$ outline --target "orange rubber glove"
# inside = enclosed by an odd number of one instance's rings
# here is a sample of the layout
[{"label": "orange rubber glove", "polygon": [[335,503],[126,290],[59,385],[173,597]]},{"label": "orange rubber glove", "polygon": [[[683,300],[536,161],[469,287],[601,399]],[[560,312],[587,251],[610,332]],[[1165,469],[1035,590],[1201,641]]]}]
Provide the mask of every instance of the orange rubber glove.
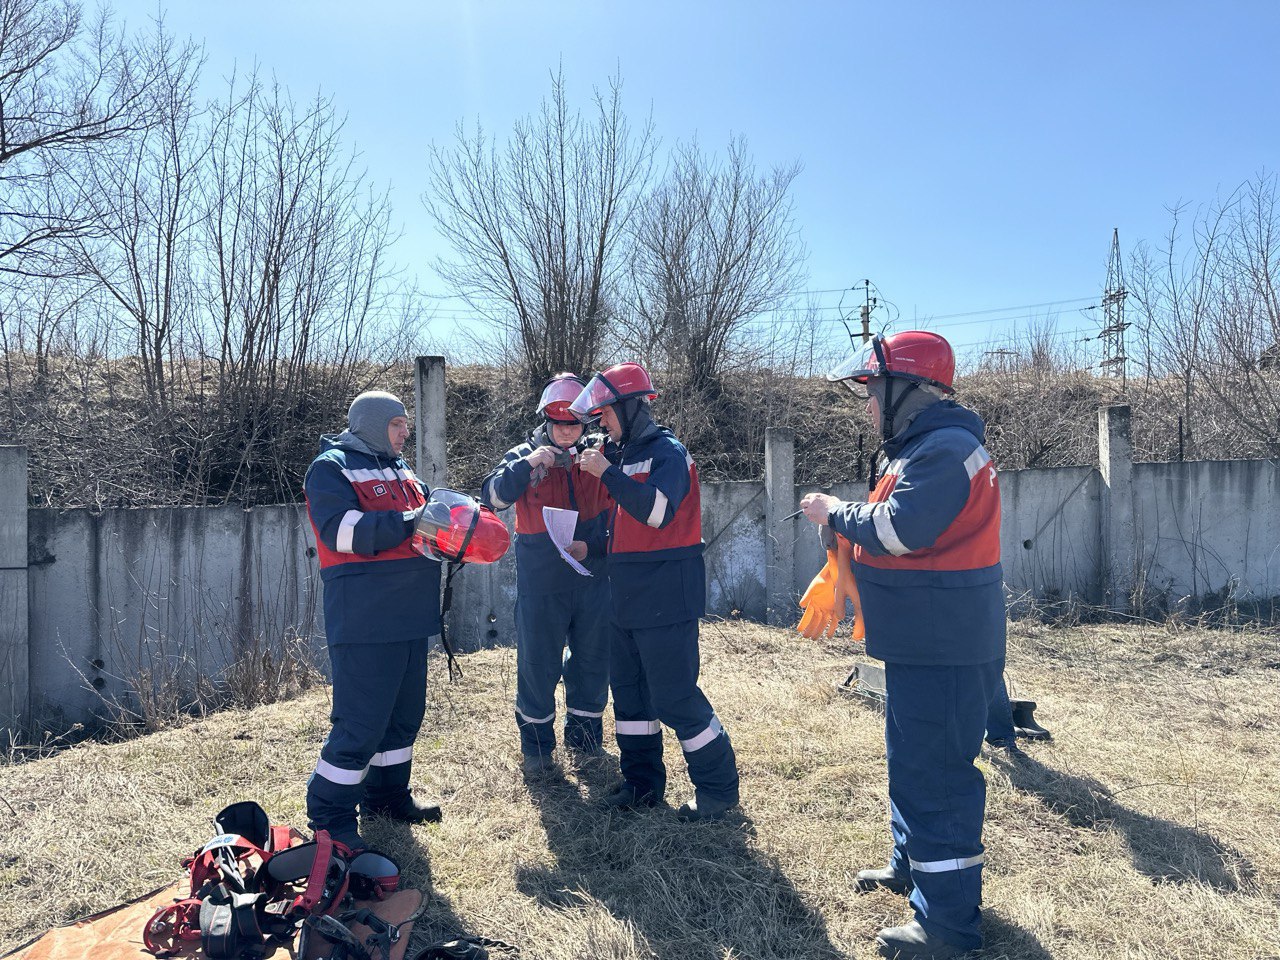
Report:
[{"label": "orange rubber glove", "polygon": [[846,612],[846,602],[852,603],[855,619],[852,632],[852,640],[865,641],[865,628],[858,589],[851,565],[852,561],[852,546],[845,538],[837,536],[837,547],[836,580],[833,599],[835,616],[837,621],[843,618]]},{"label": "orange rubber glove", "polygon": [[835,616],[835,602],[838,561],[836,551],[828,551],[826,563],[812,581],[799,602],[804,611],[797,628],[802,635],[810,639],[817,639],[825,633],[829,636],[834,635],[839,618]]}]

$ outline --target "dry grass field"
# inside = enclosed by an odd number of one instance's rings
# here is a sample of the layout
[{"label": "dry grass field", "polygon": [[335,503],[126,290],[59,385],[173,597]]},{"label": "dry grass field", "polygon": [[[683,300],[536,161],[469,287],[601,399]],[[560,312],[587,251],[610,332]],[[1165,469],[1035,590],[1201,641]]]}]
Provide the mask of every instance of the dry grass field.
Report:
[{"label": "dry grass field", "polygon": [[[875,930],[908,917],[904,902],[886,893],[856,895],[851,878],[860,866],[882,864],[888,850],[882,720],[872,709],[833,690],[851,663],[847,639],[814,644],[781,630],[724,621],[703,628],[704,685],[733,736],[742,769],[743,814],[723,824],[681,825],[669,810],[609,814],[594,803],[617,775],[614,758],[565,766],[564,775],[526,783],[519,771],[512,716],[514,652],[501,648],[465,656],[463,681],[445,685],[442,664],[433,663],[431,705],[416,757],[419,790],[447,801],[445,823],[411,829],[382,823],[367,831],[374,844],[400,858],[409,883],[431,892],[414,944],[464,932],[519,944],[524,960],[872,957]],[[1280,645],[1273,635],[1109,625],[1058,629],[1020,623],[1011,630],[1009,676],[1013,695],[1035,698],[1055,742],[1028,745],[1029,760],[1016,764],[996,755],[981,760],[989,785],[984,958],[1280,958]],[[44,759],[0,768],[0,951],[8,951],[46,928],[143,894],[179,876],[178,860],[211,834],[211,815],[231,800],[256,798],[278,822],[303,823],[304,784],[327,726],[325,688],[290,702],[212,717],[121,744],[84,744]],[[674,803],[688,790],[675,740],[668,741]]]}]

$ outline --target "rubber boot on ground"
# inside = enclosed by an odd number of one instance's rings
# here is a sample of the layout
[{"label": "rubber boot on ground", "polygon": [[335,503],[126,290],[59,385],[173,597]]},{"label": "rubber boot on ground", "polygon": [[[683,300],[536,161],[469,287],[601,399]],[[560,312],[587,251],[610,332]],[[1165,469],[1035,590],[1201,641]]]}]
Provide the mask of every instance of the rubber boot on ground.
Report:
[{"label": "rubber boot on ground", "polygon": [[970,951],[954,945],[928,933],[918,922],[913,920],[905,925],[882,929],[876,939],[881,955],[892,960],[950,960],[968,955]]},{"label": "rubber boot on ground", "polygon": [[858,872],[855,877],[855,885],[858,892],[866,893],[881,888],[900,895],[908,895],[913,888],[913,883],[909,875],[905,876],[898,873],[890,866],[880,868],[865,869]]}]

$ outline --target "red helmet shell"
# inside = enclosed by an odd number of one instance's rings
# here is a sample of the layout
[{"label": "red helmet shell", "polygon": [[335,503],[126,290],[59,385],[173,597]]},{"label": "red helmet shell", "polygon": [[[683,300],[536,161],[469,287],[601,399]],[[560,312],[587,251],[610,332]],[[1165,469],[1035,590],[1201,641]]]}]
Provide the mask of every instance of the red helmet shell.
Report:
[{"label": "red helmet shell", "polygon": [[[487,507],[479,506],[478,516],[466,506],[454,506],[450,512],[452,521],[450,527],[436,534],[435,545],[438,552],[447,558],[469,563],[486,564],[495,562],[505,555],[510,543],[509,532],[500,518]],[[473,519],[475,524],[473,531],[471,527]]]},{"label": "red helmet shell", "polygon": [[496,514],[469,495],[445,488],[432,490],[427,503],[418,517],[412,539],[414,548],[425,555],[451,561],[484,564],[493,563],[505,555],[510,543],[510,536],[504,523]]},{"label": "red helmet shell", "polygon": [[569,408],[578,419],[585,420],[598,415],[604,407],[621,400],[639,396],[652,400],[658,397],[648,373],[643,366],[634,362],[625,362],[610,367],[594,376]]},{"label": "red helmet shell", "polygon": [[570,406],[585,387],[584,381],[575,374],[566,372],[556,374],[545,384],[538,403],[538,413],[554,423],[577,424],[578,420],[570,411]]},{"label": "red helmet shell", "polygon": [[850,380],[864,384],[870,377],[887,376],[903,378],[937,387],[948,393],[953,392],[955,363],[953,350],[946,339],[937,334],[924,331],[906,331],[886,337],[879,336],[865,345],[859,353],[841,365],[827,377],[832,381]]}]

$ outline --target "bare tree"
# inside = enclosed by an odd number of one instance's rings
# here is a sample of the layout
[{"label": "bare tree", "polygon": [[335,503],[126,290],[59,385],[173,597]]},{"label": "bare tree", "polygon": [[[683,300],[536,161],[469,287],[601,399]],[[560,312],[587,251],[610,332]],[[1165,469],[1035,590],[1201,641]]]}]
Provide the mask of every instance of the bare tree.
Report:
[{"label": "bare tree", "polygon": [[1262,176],[1245,184],[1224,211],[1226,226],[1215,258],[1216,296],[1204,316],[1204,336],[1195,360],[1203,386],[1235,424],[1270,456],[1280,455],[1280,372],[1272,360],[1280,343],[1280,217],[1277,210],[1277,179],[1273,176]]},{"label": "bare tree", "polygon": [[422,200],[455,255],[437,262],[438,271],[501,335],[516,343],[531,387],[560,370],[583,372],[592,368],[601,354],[603,338],[616,310],[620,272],[626,263],[620,246],[649,173],[654,146],[651,121],[633,130],[622,109],[620,78],[611,78],[606,91],[595,91],[592,113],[586,117],[570,108],[563,75],[558,72],[537,116],[519,121],[503,147],[491,142],[479,125],[470,136],[461,124],[451,147],[432,147],[429,191]]},{"label": "bare tree", "polygon": [[797,162],[762,174],[755,170],[744,139],[732,139],[723,163],[707,157],[695,142],[677,148],[665,178],[647,200],[634,226],[632,341],[659,345],[667,374],[699,392],[715,385],[730,364],[736,339],[746,332],[748,322],[784,305],[800,286],[805,255],[792,219],[790,187],[801,168]]},{"label": "bare tree", "polygon": [[194,324],[193,275],[197,268],[192,241],[200,217],[198,184],[209,149],[194,91],[201,67],[199,51],[190,44],[178,44],[159,26],[150,41],[149,58],[157,67],[138,108],[155,120],[145,128],[109,143],[101,143],[66,165],[69,180],[79,184],[76,196],[67,203],[68,219],[75,208],[94,225],[92,230],[74,232],[62,238],[77,274],[90,280],[107,308],[129,322],[117,326],[129,335],[118,346],[138,356],[145,393],[158,420],[172,416],[174,388],[169,379],[182,373],[180,337]]},{"label": "bare tree", "polygon": [[0,0],[0,274],[35,276],[58,272],[56,241],[95,230],[96,221],[70,201],[76,194],[78,182],[60,177],[65,158],[130,135],[150,124],[155,117],[146,110],[148,90],[157,77],[157,63],[113,25],[106,11],[86,26],[80,4],[67,0]]}]

